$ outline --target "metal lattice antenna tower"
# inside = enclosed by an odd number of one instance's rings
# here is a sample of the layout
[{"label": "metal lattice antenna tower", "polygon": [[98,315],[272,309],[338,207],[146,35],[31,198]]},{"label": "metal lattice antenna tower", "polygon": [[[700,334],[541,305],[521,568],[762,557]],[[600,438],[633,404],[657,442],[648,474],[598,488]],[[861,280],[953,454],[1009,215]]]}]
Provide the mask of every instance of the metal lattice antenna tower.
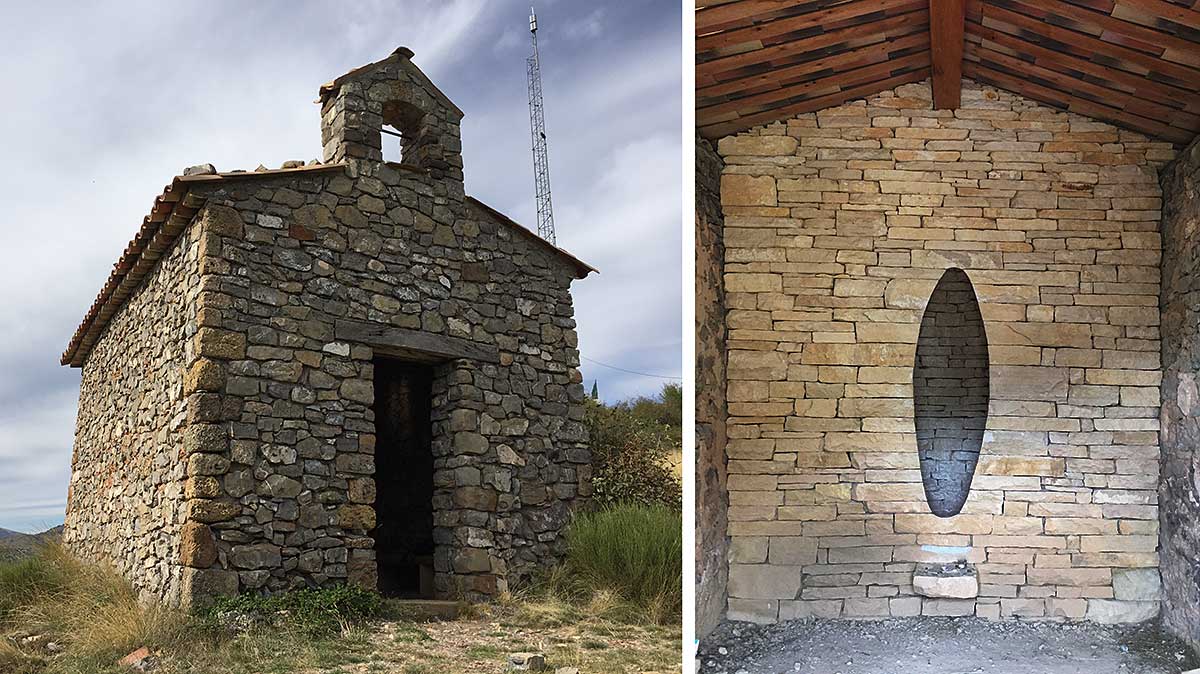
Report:
[{"label": "metal lattice antenna tower", "polygon": [[533,51],[532,55],[527,58],[528,89],[537,210],[538,234],[552,244],[556,244],[548,163],[547,139],[545,129],[539,55],[537,45],[537,20],[532,6],[529,21]]}]

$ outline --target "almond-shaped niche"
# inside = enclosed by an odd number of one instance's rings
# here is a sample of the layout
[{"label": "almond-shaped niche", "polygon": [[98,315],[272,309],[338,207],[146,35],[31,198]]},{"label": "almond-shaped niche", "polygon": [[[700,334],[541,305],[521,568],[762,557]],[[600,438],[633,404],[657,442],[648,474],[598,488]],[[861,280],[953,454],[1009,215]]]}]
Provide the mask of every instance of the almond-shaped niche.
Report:
[{"label": "almond-shaped niche", "polygon": [[921,321],[913,373],[914,417],[922,479],[928,505],[935,516],[949,517],[959,513],[967,500],[982,444],[988,411],[989,391],[988,344],[978,301],[972,284],[963,269],[951,268],[944,273],[933,290]]}]

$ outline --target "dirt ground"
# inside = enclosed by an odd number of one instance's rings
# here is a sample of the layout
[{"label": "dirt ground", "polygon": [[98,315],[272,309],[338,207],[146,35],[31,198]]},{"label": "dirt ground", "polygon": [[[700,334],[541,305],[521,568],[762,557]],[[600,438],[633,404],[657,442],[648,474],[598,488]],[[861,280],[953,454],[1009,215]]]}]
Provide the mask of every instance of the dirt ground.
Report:
[{"label": "dirt ground", "polygon": [[747,623],[726,623],[700,645],[701,674],[992,674],[1179,674],[1200,666],[1200,661],[1181,643],[1151,624],[1132,626],[1073,625],[1046,623],[997,622],[971,618],[913,618],[881,621],[796,621],[770,626],[758,626]]},{"label": "dirt ground", "polygon": [[516,652],[544,653],[549,673],[563,667],[577,667],[582,674],[679,674],[681,661],[680,626],[627,625],[592,619],[562,623],[529,621],[528,616],[481,615],[445,622],[386,622],[375,625],[367,632],[342,644],[335,652],[324,652],[310,659],[310,665],[301,669],[306,674],[370,674],[379,673],[426,674],[477,673],[502,674],[509,671],[508,656]]}]

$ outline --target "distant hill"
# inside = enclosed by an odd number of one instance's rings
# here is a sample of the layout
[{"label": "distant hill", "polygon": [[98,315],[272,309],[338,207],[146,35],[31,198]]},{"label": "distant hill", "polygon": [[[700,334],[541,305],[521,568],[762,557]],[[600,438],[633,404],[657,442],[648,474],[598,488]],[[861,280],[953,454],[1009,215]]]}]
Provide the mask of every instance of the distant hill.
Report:
[{"label": "distant hill", "polygon": [[0,528],[0,561],[20,558],[31,554],[38,545],[56,541],[61,537],[62,525],[37,534],[26,534]]}]

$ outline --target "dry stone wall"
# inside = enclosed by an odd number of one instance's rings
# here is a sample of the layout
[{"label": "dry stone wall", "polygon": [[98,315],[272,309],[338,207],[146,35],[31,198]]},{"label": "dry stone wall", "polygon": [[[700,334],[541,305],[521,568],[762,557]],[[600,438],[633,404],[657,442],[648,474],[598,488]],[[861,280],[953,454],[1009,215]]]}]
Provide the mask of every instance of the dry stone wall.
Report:
[{"label": "dry stone wall", "polygon": [[65,546],[84,559],[108,562],[121,571],[143,596],[178,602],[182,580],[179,560],[184,522],[184,477],[186,460],[183,431],[188,421],[184,388],[185,364],[191,356],[191,340],[196,331],[196,298],[201,289],[199,225],[192,225],[111,321],[101,341],[95,346],[82,373],[70,489],[63,537]]},{"label": "dry stone wall", "polygon": [[348,321],[413,330],[494,346],[500,357],[496,363],[457,358],[435,368],[432,407],[435,496],[435,583],[440,596],[492,597],[563,551],[558,535],[576,498],[589,495],[590,460],[582,419],[583,395],[569,289],[572,273],[563,263],[482,211],[461,202],[440,207],[423,173],[365,160],[330,176],[250,182],[211,192],[205,211],[205,288],[190,402],[199,410],[195,434],[211,440],[189,472],[189,482],[207,486],[189,491],[191,520],[214,540],[216,556],[197,559],[205,576],[235,576],[241,589],[274,589],[347,580],[371,587],[375,571],[371,537],[375,519],[373,346],[344,331]]},{"label": "dry stone wall", "polygon": [[1164,624],[1194,646],[1200,645],[1200,430],[1200,397],[1197,392],[1197,372],[1200,368],[1200,256],[1196,255],[1200,242],[1200,142],[1193,142],[1165,172],[1162,179],[1163,197],[1162,332],[1163,376],[1162,389],[1161,438],[1163,455],[1160,500]]},{"label": "dry stone wall", "polygon": [[[76,548],[114,559],[140,586],[169,601],[195,607],[215,595],[349,583],[375,588],[378,579],[372,530],[379,524],[373,506],[378,490],[392,487],[375,465],[374,362],[376,355],[434,361],[432,378],[434,588],[438,597],[479,599],[503,593],[564,553],[563,529],[575,504],[591,494],[591,457],[583,424],[584,400],[570,284],[582,272],[579,264],[463,193],[457,109],[411,64],[406,49],[322,88],[326,153],[340,164],[285,173],[232,175],[192,185],[189,201],[205,204],[189,230],[134,300],[124,307],[85,362],[72,505],[65,537]],[[379,130],[362,123],[400,123],[412,165],[385,163],[379,157]]]},{"label": "dry stone wall", "polygon": [[696,146],[696,357],[696,622],[698,635],[704,636],[714,629],[724,615],[727,589],[728,565],[726,458],[726,381],[725,312],[722,270],[724,251],[721,240],[722,220],[719,189],[723,162],[707,141],[697,137]]},{"label": "dry stone wall", "polygon": [[[1157,169],[1173,155],[1170,145],[966,81],[958,110],[933,110],[927,81],[721,140],[728,345],[730,552],[729,617],[767,622],[808,616],[971,615],[996,618],[1115,621],[1145,619],[1158,611],[1159,208]],[[978,295],[989,348],[990,406],[981,453],[962,514],[945,518],[932,514],[923,489],[913,418],[913,366],[923,310],[938,279],[950,268],[963,269]],[[963,559],[979,573],[977,598],[920,597],[911,584],[916,564]]]}]

